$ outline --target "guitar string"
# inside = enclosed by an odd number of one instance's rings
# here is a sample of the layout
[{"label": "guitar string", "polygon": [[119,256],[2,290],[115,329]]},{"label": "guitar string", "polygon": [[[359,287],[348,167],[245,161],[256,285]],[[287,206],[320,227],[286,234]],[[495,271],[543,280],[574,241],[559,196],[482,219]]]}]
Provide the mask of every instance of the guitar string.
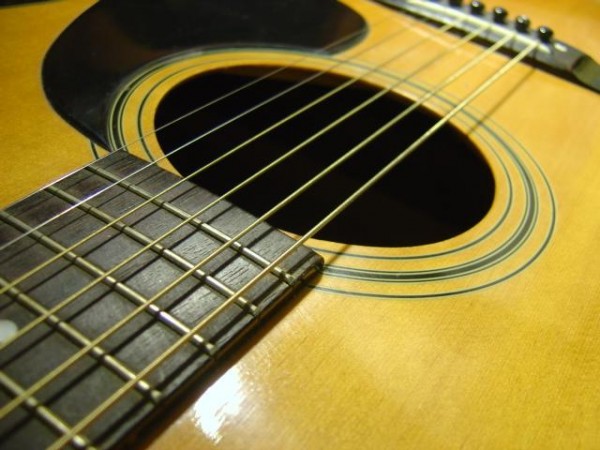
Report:
[{"label": "guitar string", "polygon": [[[243,117],[307,83],[358,56],[374,49],[401,34],[412,27],[406,26],[386,36],[381,40],[346,59],[340,60],[327,68],[317,72],[288,88],[245,110],[241,113],[194,138],[162,156],[113,183],[110,183],[93,194],[69,206],[62,212],[39,224],[10,241],[0,246],[0,251],[35,232],[44,226],[61,217],[76,208],[111,189],[132,177],[157,164],[164,159],[169,157]],[[17,277],[8,284],[0,287],[0,295],[38,272],[69,252],[88,241],[97,235],[113,226],[116,222],[134,213],[143,207],[151,203],[159,197],[210,168],[243,148],[278,126],[283,122],[276,124],[242,143],[183,178],[177,183],[163,190],[113,221],[103,226],[92,234],[71,245],[61,252]],[[441,34],[455,26],[457,22],[436,29],[434,33]],[[316,103],[302,108],[293,114],[298,115]],[[358,81],[370,72],[366,72],[360,76],[354,77],[353,82]],[[329,97],[337,92],[337,91],[329,93]],[[405,49],[395,57],[401,56]],[[422,42],[428,39],[423,37]],[[349,84],[344,86],[340,90],[350,85]],[[284,67],[288,69],[293,66]]]},{"label": "guitar string", "polygon": [[[513,67],[526,57],[540,44],[536,42],[532,42],[477,88],[473,91],[440,120],[377,173],[314,226],[288,249],[268,266],[255,276],[225,302],[229,306],[245,292],[270,271],[274,266],[278,264],[311,238],[336,217],[358,198],[391,171],[394,167],[419,148],[421,144],[434,134],[453,117],[460,112],[472,101],[484,92],[496,81],[503,76]],[[115,403],[131,390],[135,382],[140,380],[154,370],[175,352],[185,345],[192,336],[198,333],[213,319],[207,316],[174,344],[137,374],[134,380],[127,382],[84,418],[71,428],[69,432],[65,434],[48,448],[57,449],[66,444],[79,433],[102,415]],[[226,306],[220,305],[218,309]]]},{"label": "guitar string", "polygon": [[[480,33],[477,32],[473,32],[471,36],[467,36],[467,39],[471,38],[477,35],[478,34]],[[457,45],[453,47],[454,48],[458,47],[458,45]],[[452,49],[452,48],[450,49],[451,51]]]},{"label": "guitar string", "polygon": [[[274,95],[218,125],[185,144],[155,159],[144,166],[129,174],[117,182],[111,183],[77,203],[56,214],[24,233],[0,246],[0,251],[4,250],[9,246],[26,237],[43,227],[58,219],[82,204],[98,196],[128,179],[155,165],[203,138],[244,117],[257,109],[270,103],[322,75],[327,74],[337,67],[383,44],[388,40],[416,26],[419,22],[413,19],[408,21],[408,25],[404,24],[402,28],[354,54],[344,59],[338,60],[331,66],[316,72],[287,89]],[[111,153],[127,149],[160,131],[165,129],[194,114],[210,107],[236,94],[283,71],[294,67],[303,61],[307,60],[310,56],[303,56],[288,64],[272,71],[194,109],[177,118],[126,143],[115,149]],[[359,30],[315,51],[320,52],[333,48],[357,37],[364,30]],[[389,15],[371,25],[375,26],[390,20],[397,20],[398,16]],[[95,163],[94,161],[83,166],[82,169]]]},{"label": "guitar string", "polygon": [[[424,37],[392,57],[367,71],[350,79],[344,83],[267,128],[256,135],[240,144],[214,160],[156,194],[125,213],[104,225],[93,233],[57,253],[47,260],[0,288],[0,294],[10,289],[91,239],[158,198],[173,189],[235,152],[303,112],[353,84],[367,75],[391,62],[430,39],[430,37]],[[305,141],[297,146],[262,170],[243,182],[243,186],[238,186],[234,192],[231,191],[223,195],[202,210],[197,212],[180,225],[183,226],[196,218],[210,207],[223,200],[264,173],[269,169],[283,161],[283,157],[288,157],[310,143]],[[83,293],[79,291],[55,306],[42,316],[38,317],[0,344],[0,350],[30,331],[45,320],[52,314],[71,302],[72,298]],[[144,247],[138,252],[107,272],[104,277],[108,276],[155,244],[181,227],[177,227],[170,230]],[[437,55],[428,64],[435,62],[437,58],[449,53],[458,46],[480,34],[487,27],[483,27],[469,34],[455,45]],[[435,30],[433,35],[442,33],[450,29],[451,24]],[[404,81],[424,68],[420,66],[417,70],[405,77]],[[382,91],[377,96],[381,97],[386,91]],[[322,134],[334,126],[330,125]],[[318,137],[313,135],[311,142]],[[394,86],[387,89],[387,91],[391,90]],[[94,287],[89,285],[85,288]],[[342,121],[338,120],[336,124]]]},{"label": "guitar string", "polygon": [[[217,204],[257,178],[273,167],[280,163],[341,122],[386,93],[419,72],[424,68],[450,53],[460,46],[478,36],[486,27],[473,31],[455,44],[437,55],[427,63],[422,65],[402,79],[372,97],[338,119],[307,140],[299,144],[266,167],[247,179],[239,185],[215,200],[193,215],[176,227],[169,230],[131,256],[114,267],[97,280],[99,282],[144,252],[161,240],[196,218],[211,207]],[[30,331],[53,314],[69,304],[73,299],[98,283],[94,283],[75,293],[52,308],[46,314],[39,316],[33,321],[23,327],[15,334],[0,344],[0,349],[5,347],[18,338]],[[374,68],[376,69],[407,52],[404,51],[394,57]],[[329,93],[312,102],[315,103],[325,99]],[[74,247],[73,246],[57,254],[61,256]],[[423,39],[408,48],[413,50]],[[166,189],[152,198],[157,198],[169,189]],[[112,225],[120,219],[117,218],[108,224]],[[185,179],[170,187],[181,184]],[[295,113],[286,118],[294,117]],[[135,210],[133,208],[128,214]],[[279,125],[282,121],[274,125]],[[355,80],[361,77],[357,76]]]},{"label": "guitar string", "polygon": [[[135,309],[129,314],[77,352],[64,362],[23,392],[0,410],[0,417],[2,417],[32,394],[38,390],[87,353],[88,350],[122,327],[154,302],[168,290],[190,275],[211,258],[217,255],[216,251],[193,266],[193,270],[188,271],[168,286],[156,294],[144,304]],[[426,94],[420,101],[422,103],[427,99],[462,75],[489,55],[494,53],[511,39],[511,36],[506,36],[504,39],[482,52],[459,70],[447,78],[430,93]],[[334,163],[302,187],[276,206],[278,210],[294,198],[332,170],[334,165],[338,166],[363,147],[369,141],[363,141],[363,145],[351,149],[352,154],[345,156]],[[257,223],[262,223],[264,219],[277,211],[271,210],[259,218],[251,225],[220,247],[217,251],[221,252],[229,245],[251,230]],[[396,123],[411,112],[405,110],[390,122]],[[466,43],[476,37],[477,32],[471,32],[472,36],[465,36],[460,42]],[[377,136],[393,124],[389,123],[376,133]],[[71,296],[79,296],[79,291]],[[373,140],[376,136],[371,136],[369,140]],[[445,53],[450,51],[454,49],[447,49]],[[162,240],[162,236],[156,240]],[[121,263],[116,269],[125,263]],[[434,58],[437,62],[440,59]],[[103,277],[108,276],[108,272]],[[217,199],[215,203],[221,200]]]}]

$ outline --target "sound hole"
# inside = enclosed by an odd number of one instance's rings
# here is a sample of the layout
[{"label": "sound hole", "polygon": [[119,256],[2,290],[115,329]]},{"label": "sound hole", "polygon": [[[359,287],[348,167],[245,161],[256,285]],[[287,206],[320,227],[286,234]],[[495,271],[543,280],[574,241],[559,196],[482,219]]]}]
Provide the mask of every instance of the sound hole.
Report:
[{"label": "sound hole", "polygon": [[[479,222],[490,208],[494,195],[494,181],[490,169],[471,141],[451,125],[446,125],[423,145],[319,233],[318,238],[337,242],[374,246],[413,246],[438,242],[460,234]],[[225,152],[252,138],[273,124],[287,117],[346,81],[343,77],[330,74],[321,76],[258,107],[266,99],[278,95],[313,74],[303,70],[285,69],[158,131],[158,139],[165,153],[187,146],[169,156],[169,160],[182,175],[188,175]],[[251,184],[229,198],[231,202],[258,216],[267,211],[409,106],[409,101],[395,94],[386,94],[313,141]],[[268,220],[273,226],[302,235],[440,119],[424,108],[419,108],[384,133]],[[217,194],[223,194],[280,156],[297,146],[376,93],[377,87],[360,82],[353,84],[249,143],[227,159],[194,178],[196,183]],[[270,72],[273,68],[237,67],[232,69],[209,72],[186,81],[172,89],[160,103],[155,120],[157,128]]]}]

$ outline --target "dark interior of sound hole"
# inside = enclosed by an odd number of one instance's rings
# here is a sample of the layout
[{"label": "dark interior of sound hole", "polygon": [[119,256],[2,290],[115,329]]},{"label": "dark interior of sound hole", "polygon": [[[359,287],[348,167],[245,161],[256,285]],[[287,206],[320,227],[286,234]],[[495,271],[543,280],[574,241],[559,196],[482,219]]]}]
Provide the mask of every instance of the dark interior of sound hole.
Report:
[{"label": "dark interior of sound hole", "polygon": [[[168,158],[184,177],[227,151],[251,139],[230,157],[194,178],[197,184],[217,194],[223,194],[280,156],[313,136],[325,127],[375,94],[379,89],[363,82],[355,83],[257,138],[257,134],[321,97],[348,80],[332,74],[320,75],[307,71],[286,69],[259,81],[253,81],[271,72],[273,68],[239,67],[232,69],[210,72],[186,81],[169,92],[158,107],[155,122],[158,128],[207,103],[211,104],[159,131],[158,140],[166,153],[185,145]],[[471,142],[453,126],[446,125],[319,233],[318,238],[337,242],[375,246],[414,246],[442,241],[464,232],[481,220],[491,206],[494,194],[494,181],[489,167]],[[395,94],[388,93],[301,148],[293,155],[228,200],[259,217],[409,106],[410,102]],[[367,145],[363,149],[268,220],[273,226],[302,235],[433,125],[439,118],[420,107]],[[212,102],[225,94],[225,99]]]}]

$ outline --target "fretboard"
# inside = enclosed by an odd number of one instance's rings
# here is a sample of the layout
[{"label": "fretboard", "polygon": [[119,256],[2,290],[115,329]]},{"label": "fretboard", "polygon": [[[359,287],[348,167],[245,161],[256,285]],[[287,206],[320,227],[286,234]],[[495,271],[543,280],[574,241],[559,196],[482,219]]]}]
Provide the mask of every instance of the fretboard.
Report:
[{"label": "fretboard", "polygon": [[[303,246],[276,262],[295,241],[263,222],[236,239],[256,218],[225,201],[216,201],[216,196],[155,166],[144,168],[148,164],[123,152],[116,152],[31,196],[0,213],[0,289],[4,291],[0,297],[0,387],[0,440],[6,448],[43,448],[64,442],[75,447],[111,447],[206,371],[208,366],[272,308],[319,268],[322,258]],[[257,282],[245,288],[260,272],[266,272]]]}]

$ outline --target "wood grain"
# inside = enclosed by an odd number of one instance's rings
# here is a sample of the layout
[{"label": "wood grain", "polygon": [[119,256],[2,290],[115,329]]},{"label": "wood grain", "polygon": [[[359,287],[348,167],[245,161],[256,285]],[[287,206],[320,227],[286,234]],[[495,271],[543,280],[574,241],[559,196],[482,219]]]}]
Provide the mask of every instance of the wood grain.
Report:
[{"label": "wood grain", "polygon": [[[152,448],[505,448],[597,448],[600,441],[600,391],[596,374],[600,373],[600,260],[598,242],[600,234],[600,128],[598,124],[599,96],[592,92],[523,65],[497,83],[468,109],[515,148],[524,161],[529,153],[528,168],[540,165],[556,202],[554,231],[543,252],[519,273],[490,287],[456,295],[409,300],[397,292],[447,292],[470,282],[484,284],[519,266],[540,245],[537,238],[525,242],[514,258],[472,277],[429,283],[380,283],[339,277],[325,272],[317,284],[216,373],[213,383],[204,386],[152,433],[136,437]],[[6,86],[0,109],[3,148],[2,203],[8,203],[91,158],[86,141],[61,122],[44,103],[38,77],[40,61],[50,40],[90,2],[64,1],[0,10],[1,48],[4,55],[15,55],[0,62],[0,74]],[[494,248],[507,237],[500,233],[468,253],[423,261],[423,255],[456,248],[472,241],[500,217],[508,195],[501,181],[489,216],[466,234],[429,246],[396,249],[363,247],[313,241],[332,267],[389,272],[445,267]],[[505,2],[511,14],[527,13],[534,23],[552,25],[558,37],[600,59],[600,5],[596,0]],[[440,77],[482,50],[476,46],[466,46],[418,77],[419,85],[435,84]],[[445,91],[449,99],[463,96],[483,77],[495,72],[507,59],[493,56],[472,75]],[[451,45],[453,37],[438,37],[436,42],[386,68],[393,75],[407,73],[436,48]],[[417,25],[394,45],[360,57],[360,63],[373,66],[413,39],[430,33],[429,27]],[[479,146],[500,181],[501,164],[486,145],[482,130],[466,119],[455,123]],[[371,29],[366,41],[339,57],[349,56],[407,22],[401,16]],[[362,0],[346,0],[373,24],[390,11]],[[286,59],[279,53],[267,54],[248,52],[235,56],[241,61],[255,61],[261,56],[270,64]],[[540,194],[540,227],[548,229],[548,198]],[[523,205],[516,200],[504,233],[514,228]],[[324,68],[328,62],[316,57],[302,64]],[[391,79],[385,75],[371,75],[369,81],[383,85]],[[350,63],[339,71],[350,74],[361,70]],[[430,102],[430,109],[444,110],[443,102]],[[391,259],[398,256],[415,257],[414,263]],[[404,87],[402,93],[414,97],[417,90]],[[534,176],[536,186],[542,186],[542,178]],[[349,294],[326,292],[324,287]],[[218,64],[216,55],[208,64]]]}]

